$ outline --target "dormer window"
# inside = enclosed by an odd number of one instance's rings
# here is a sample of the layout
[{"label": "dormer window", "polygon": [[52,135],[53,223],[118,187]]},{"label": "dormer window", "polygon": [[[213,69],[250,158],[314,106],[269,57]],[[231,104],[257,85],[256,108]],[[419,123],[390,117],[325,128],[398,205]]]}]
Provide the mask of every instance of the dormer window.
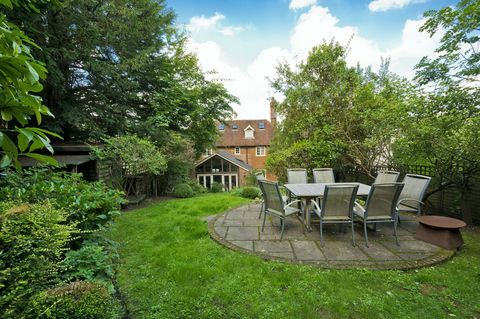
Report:
[{"label": "dormer window", "polygon": [[266,122],[263,121],[259,122],[259,129],[265,129],[265,123]]},{"label": "dormer window", "polygon": [[246,127],[244,131],[245,133],[245,139],[254,139],[254,130],[250,125]]},{"label": "dormer window", "polygon": [[220,124],[219,125],[219,130],[223,131],[225,129],[225,125],[222,123]]}]

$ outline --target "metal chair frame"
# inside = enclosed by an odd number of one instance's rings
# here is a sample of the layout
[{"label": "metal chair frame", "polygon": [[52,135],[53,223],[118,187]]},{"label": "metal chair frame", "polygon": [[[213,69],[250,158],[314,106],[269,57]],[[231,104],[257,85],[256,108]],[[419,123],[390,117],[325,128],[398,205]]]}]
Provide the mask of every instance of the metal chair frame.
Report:
[{"label": "metal chair frame", "polygon": [[[396,183],[400,175],[400,172],[388,170],[380,170],[377,172],[377,176],[373,184],[390,183]],[[389,179],[388,181],[382,180],[380,180],[380,177],[383,175],[388,177],[392,177],[390,178],[392,179],[388,178]]]},{"label": "metal chair frame", "polygon": [[[383,184],[374,184],[372,185],[364,208],[359,203],[355,202],[355,208],[363,212],[363,216],[358,213],[354,210],[354,217],[360,218],[363,224],[366,246],[369,247],[368,243],[367,224],[388,223],[394,223],[394,235],[396,240],[396,244],[399,245],[397,233],[398,213],[398,205],[397,207],[398,198],[403,188],[403,183],[387,183]],[[385,214],[391,218],[369,218],[369,210],[370,206],[375,198],[375,191],[384,187],[395,187],[396,189],[390,204],[390,210]]]},{"label": "metal chair frame", "polygon": [[[262,227],[262,233],[264,230],[266,219],[267,214],[278,217],[280,218],[281,226],[281,231],[280,240],[284,239],[283,238],[286,217],[293,215],[297,216],[301,211],[300,209],[291,207],[292,204],[302,203],[299,199],[286,204],[283,200],[279,187],[278,182],[272,182],[265,180],[259,182],[264,193],[265,198],[265,202],[264,217]],[[276,191],[275,192],[273,200],[278,202],[277,203],[279,210],[269,206],[270,201],[268,197],[269,196],[266,187],[271,187],[274,186]]]},{"label": "metal chair frame", "polygon": [[[323,239],[323,224],[351,224],[352,240],[353,246],[355,246],[354,218],[353,208],[355,203],[356,194],[357,194],[359,186],[354,184],[350,185],[342,184],[344,185],[326,185],[322,202],[321,209],[316,201],[312,201],[314,206],[313,210],[320,219],[320,233],[321,245],[324,246]],[[329,193],[339,189],[347,189],[350,187],[351,191],[349,198],[348,207],[348,211],[344,214],[345,216],[338,215],[338,219],[325,220],[324,217],[328,213]],[[348,216],[349,220],[344,219]]]},{"label": "metal chair frame", "polygon": [[[317,168],[312,170],[314,183],[335,183],[335,178],[334,173],[332,168]],[[325,181],[325,180],[320,179],[320,175],[325,175],[323,174],[316,174],[317,172],[320,173],[328,173],[328,180]],[[327,177],[327,176],[323,176],[323,177]]]}]

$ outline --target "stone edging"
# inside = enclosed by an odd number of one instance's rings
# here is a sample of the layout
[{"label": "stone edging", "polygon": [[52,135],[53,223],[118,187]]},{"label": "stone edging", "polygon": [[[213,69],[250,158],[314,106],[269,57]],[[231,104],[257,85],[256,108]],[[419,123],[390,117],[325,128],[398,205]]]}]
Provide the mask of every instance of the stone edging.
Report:
[{"label": "stone edging", "polygon": [[331,263],[327,261],[308,262],[302,261],[298,261],[285,258],[267,255],[248,250],[232,244],[221,236],[215,231],[215,224],[218,219],[229,212],[243,206],[236,207],[226,212],[220,213],[215,216],[208,221],[208,231],[211,238],[226,247],[232,250],[253,256],[258,256],[266,260],[284,262],[292,264],[297,264],[315,266],[320,268],[333,269],[356,269],[360,268],[386,270],[409,270],[433,266],[437,265],[450,259],[454,256],[456,252],[443,249],[439,250],[436,254],[420,260],[410,261],[396,261],[381,263],[368,264],[363,264],[360,262],[353,262],[347,261],[344,263]]}]

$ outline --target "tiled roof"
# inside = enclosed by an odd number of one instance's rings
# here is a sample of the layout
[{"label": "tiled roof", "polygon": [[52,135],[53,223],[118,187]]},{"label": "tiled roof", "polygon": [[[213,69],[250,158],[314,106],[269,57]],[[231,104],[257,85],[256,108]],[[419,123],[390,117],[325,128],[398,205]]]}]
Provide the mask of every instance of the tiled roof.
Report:
[{"label": "tiled roof", "polygon": [[[220,136],[216,144],[217,147],[251,146],[269,146],[273,135],[273,127],[269,120],[232,120],[226,122],[224,130],[220,130]],[[253,139],[245,139],[245,134],[244,129],[250,126],[255,130]],[[260,129],[260,123],[263,122],[265,127],[264,129]],[[233,129],[236,125],[238,129]]]},{"label": "tiled roof", "polygon": [[223,150],[219,150],[218,149],[217,154],[236,165],[243,168],[248,171],[252,170],[252,166],[235,157],[231,154]]}]

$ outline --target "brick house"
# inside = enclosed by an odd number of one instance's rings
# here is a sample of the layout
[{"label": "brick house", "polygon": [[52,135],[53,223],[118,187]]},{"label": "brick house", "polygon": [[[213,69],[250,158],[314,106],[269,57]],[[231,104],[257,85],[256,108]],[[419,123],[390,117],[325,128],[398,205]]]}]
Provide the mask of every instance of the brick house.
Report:
[{"label": "brick house", "polygon": [[200,184],[206,187],[210,187],[211,183],[215,181],[223,184],[225,188],[229,190],[233,188],[245,185],[245,176],[253,170],[263,170],[269,180],[276,180],[276,176],[270,173],[266,169],[266,161],[268,154],[268,148],[272,139],[276,122],[276,114],[273,107],[274,100],[270,104],[270,119],[240,120],[235,119],[222,123],[217,124],[220,135],[214,149],[207,150],[195,167],[195,171],[197,180]]}]

